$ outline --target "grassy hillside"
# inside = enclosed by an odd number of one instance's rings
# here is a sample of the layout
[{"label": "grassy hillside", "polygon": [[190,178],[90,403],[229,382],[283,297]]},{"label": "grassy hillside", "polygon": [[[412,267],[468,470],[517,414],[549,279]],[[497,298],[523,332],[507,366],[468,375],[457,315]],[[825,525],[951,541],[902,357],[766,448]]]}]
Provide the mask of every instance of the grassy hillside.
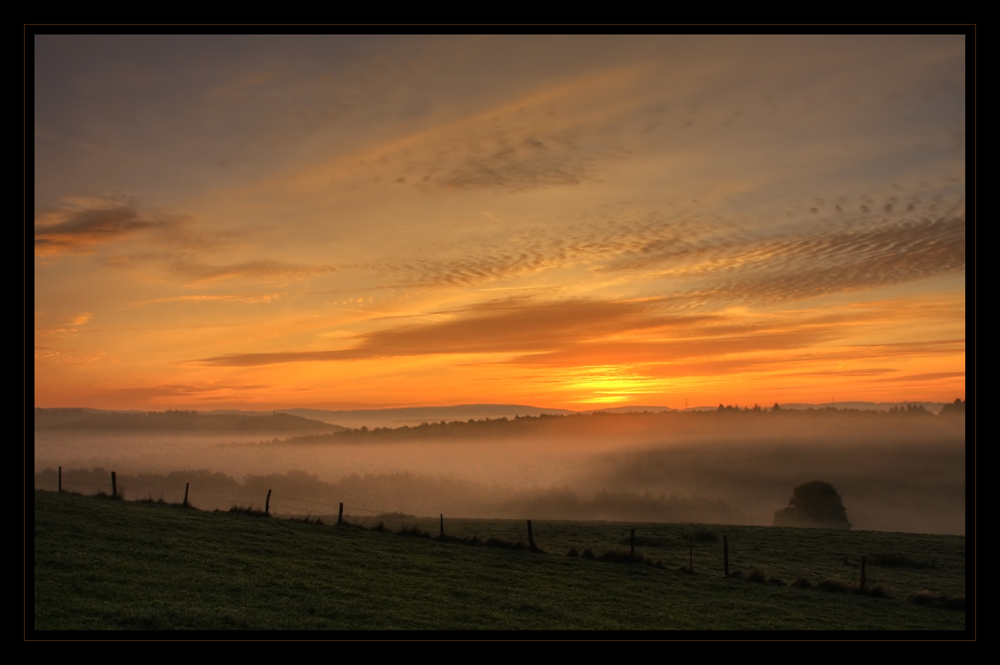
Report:
[{"label": "grassy hillside", "polygon": [[[729,528],[733,570],[761,569],[765,579],[812,571],[814,558],[828,563],[810,575],[813,585],[831,573],[852,581],[859,571],[843,562],[844,554],[880,551],[902,567],[869,566],[869,581],[886,587],[893,599],[722,578],[720,527],[559,522],[534,524],[536,541],[544,552],[400,536],[391,516],[383,519],[385,531],[299,522],[234,513],[196,511],[167,505],[38,492],[34,494],[33,628],[38,631],[139,629],[224,630],[769,630],[777,629],[942,631],[959,638],[966,627],[967,613],[904,602],[905,595],[922,587],[951,594],[964,591],[964,538],[808,530]],[[446,531],[453,536],[513,540],[523,535],[524,522],[447,520]],[[664,564],[664,569],[641,563],[614,563],[566,555],[570,547],[603,555],[607,545],[627,553],[628,526],[636,526],[643,554]],[[688,533],[694,530],[694,575],[677,571],[687,565]],[[398,525],[437,531],[437,524],[397,516]]]}]

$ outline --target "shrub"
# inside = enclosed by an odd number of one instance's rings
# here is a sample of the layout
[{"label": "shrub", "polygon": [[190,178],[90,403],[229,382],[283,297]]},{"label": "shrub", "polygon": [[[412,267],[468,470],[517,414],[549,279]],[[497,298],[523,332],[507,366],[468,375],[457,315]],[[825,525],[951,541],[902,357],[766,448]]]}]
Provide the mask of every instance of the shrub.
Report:
[{"label": "shrub", "polygon": [[923,590],[909,594],[906,599],[907,603],[915,604],[952,610],[965,610],[965,597],[963,593],[955,596],[949,596],[943,593],[937,593],[927,590]]},{"label": "shrub", "polygon": [[813,527],[839,529],[850,529],[851,525],[847,518],[846,509],[839,494],[832,485],[823,481],[816,480],[794,488],[788,507],[774,513],[774,526]]},{"label": "shrub", "polygon": [[887,553],[876,553],[866,557],[866,563],[870,565],[884,567],[906,567],[922,569],[933,569],[937,568],[937,564],[931,560],[924,560],[914,559],[905,554],[896,552],[891,552]]},{"label": "shrub", "polygon": [[269,513],[263,510],[255,508],[251,505],[245,507],[233,505],[228,512],[233,513],[243,514],[256,517],[270,517]]}]

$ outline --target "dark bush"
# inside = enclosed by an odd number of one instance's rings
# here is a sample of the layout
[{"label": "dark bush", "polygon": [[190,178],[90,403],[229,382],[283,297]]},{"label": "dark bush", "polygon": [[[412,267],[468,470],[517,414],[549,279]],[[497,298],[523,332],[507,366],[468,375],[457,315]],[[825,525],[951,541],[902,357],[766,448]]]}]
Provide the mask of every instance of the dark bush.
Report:
[{"label": "dark bush", "polygon": [[851,525],[847,518],[846,510],[839,494],[832,485],[823,481],[816,480],[794,488],[788,507],[774,513],[774,526],[811,527],[838,529],[850,529]]}]

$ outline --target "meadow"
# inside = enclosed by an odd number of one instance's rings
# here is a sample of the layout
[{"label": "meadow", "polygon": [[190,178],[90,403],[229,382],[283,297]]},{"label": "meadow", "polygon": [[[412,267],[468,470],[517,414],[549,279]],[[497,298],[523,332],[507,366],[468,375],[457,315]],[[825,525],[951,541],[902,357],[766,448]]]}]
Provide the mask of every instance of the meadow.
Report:
[{"label": "meadow", "polygon": [[[40,638],[78,630],[282,631],[336,631],[330,635],[369,631],[531,631],[542,637],[552,631],[820,631],[825,636],[851,630],[874,636],[888,630],[904,638],[966,639],[975,622],[965,607],[967,554],[964,536],[690,524],[553,521],[532,521],[536,551],[528,550],[525,520],[444,519],[445,538],[440,538],[440,520],[397,514],[347,518],[338,526],[336,514],[293,520],[234,511],[202,511],[156,501],[127,501],[37,490],[34,494],[33,615],[25,619]],[[856,591],[862,554],[866,557],[867,596]],[[723,536],[730,549],[730,579],[723,575]],[[635,529],[636,558],[630,558],[630,529]]]}]

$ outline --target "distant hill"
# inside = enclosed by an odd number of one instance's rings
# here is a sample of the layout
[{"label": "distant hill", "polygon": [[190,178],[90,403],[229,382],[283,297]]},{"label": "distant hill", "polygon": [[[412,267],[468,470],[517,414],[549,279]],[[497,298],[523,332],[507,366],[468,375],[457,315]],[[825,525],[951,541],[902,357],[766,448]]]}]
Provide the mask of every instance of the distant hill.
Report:
[{"label": "distant hill", "polygon": [[[702,405],[680,410],[665,406],[623,406],[579,411],[511,404],[466,404],[461,405],[434,407],[380,408],[348,410],[332,410],[301,408],[261,411],[238,410],[145,412],[141,411],[111,411],[83,408],[35,408],[35,428],[44,430],[71,429],[112,430],[151,429],[198,431],[286,432],[305,433],[333,432],[341,429],[414,427],[424,423],[431,423],[508,418],[605,413],[609,414],[716,411],[718,406]],[[781,403],[780,408],[785,410],[834,409],[843,410],[884,411],[909,405],[921,406],[931,413],[939,413],[945,404],[940,402],[871,402],[854,401],[818,404]],[[764,410],[770,410],[774,404],[760,404]],[[740,405],[741,409],[752,405]]]},{"label": "distant hill", "polygon": [[923,406],[928,412],[939,413],[945,403],[938,402],[871,402],[853,401],[851,402],[836,402],[820,404],[810,404],[800,403],[780,404],[781,409],[820,409],[824,408],[847,409],[887,411],[894,407]]},{"label": "distant hill", "polygon": [[664,406],[624,406],[622,407],[614,407],[582,412],[579,413],[624,413],[647,412],[657,413],[667,411],[676,411],[676,409]]},{"label": "distant hill", "polygon": [[119,412],[90,409],[54,409],[36,408],[34,420],[36,431],[48,430],[123,431],[148,431],[214,433],[330,433],[347,429],[340,426],[283,413],[274,413],[247,415],[208,415],[190,411],[140,412]]},{"label": "distant hill", "polygon": [[459,421],[507,418],[512,419],[517,416],[538,416],[543,414],[558,415],[571,415],[577,412],[564,409],[548,409],[522,405],[470,404],[442,407],[423,407],[347,410],[289,409],[280,412],[330,423],[334,423],[352,428],[369,427],[398,427],[419,425],[424,422]]}]

